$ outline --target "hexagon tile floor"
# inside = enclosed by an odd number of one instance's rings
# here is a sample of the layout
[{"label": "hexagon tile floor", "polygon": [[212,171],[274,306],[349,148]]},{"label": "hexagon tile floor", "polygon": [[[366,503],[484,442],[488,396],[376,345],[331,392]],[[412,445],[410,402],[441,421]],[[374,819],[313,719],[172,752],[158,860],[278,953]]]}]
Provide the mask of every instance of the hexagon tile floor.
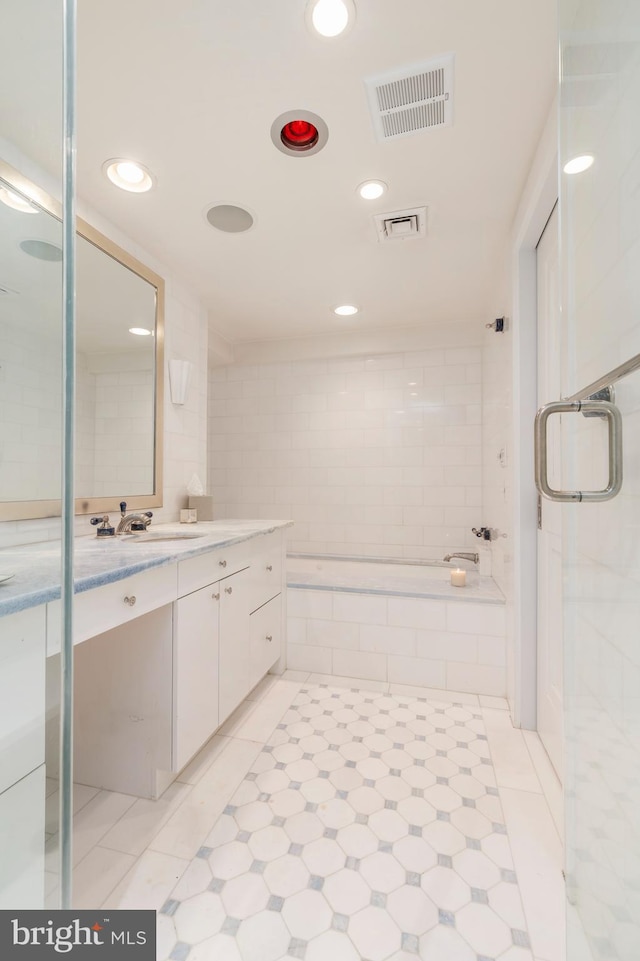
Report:
[{"label": "hexagon tile floor", "polygon": [[474,706],[403,695],[304,684],[161,912],[165,926],[173,922],[176,940],[168,956],[173,961],[275,961],[282,959],[326,961],[533,961],[520,895],[481,713]]}]

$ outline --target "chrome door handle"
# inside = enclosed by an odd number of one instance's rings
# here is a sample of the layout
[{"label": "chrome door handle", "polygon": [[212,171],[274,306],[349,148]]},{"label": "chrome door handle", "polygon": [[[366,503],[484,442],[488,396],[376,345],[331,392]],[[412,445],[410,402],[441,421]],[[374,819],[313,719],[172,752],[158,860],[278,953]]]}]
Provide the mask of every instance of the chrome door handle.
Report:
[{"label": "chrome door handle", "polygon": [[135,595],[130,595],[132,596],[125,596],[124,599],[124,603],[128,606],[133,607],[135,604],[137,599]]},{"label": "chrome door handle", "polygon": [[213,593],[212,595],[212,599],[217,600],[215,601],[219,600],[220,596],[220,594],[218,593]]},{"label": "chrome door handle", "polygon": [[219,560],[219,566],[222,566],[223,568],[227,566],[227,561],[225,560]]},{"label": "chrome door handle", "polygon": [[[623,479],[622,419],[619,409],[613,404],[607,401],[585,400],[576,402],[565,401],[549,403],[541,408],[536,414],[534,438],[535,442],[535,483],[540,494],[549,500],[561,502],[605,501],[614,498],[621,490]],[[591,491],[556,490],[550,486],[548,481],[547,428],[548,419],[553,414],[578,412],[585,414],[599,414],[607,418],[609,430],[608,449],[609,476],[607,486],[601,490]]]},{"label": "chrome door handle", "polygon": [[267,636],[266,634],[266,639],[268,642],[272,642],[273,638],[273,636],[269,634]]},{"label": "chrome door handle", "polygon": [[266,568],[267,571],[270,572],[273,570],[273,566],[271,565],[267,565]]},{"label": "chrome door handle", "polygon": [[232,592],[232,587],[225,587],[224,590],[226,593],[231,594]]}]

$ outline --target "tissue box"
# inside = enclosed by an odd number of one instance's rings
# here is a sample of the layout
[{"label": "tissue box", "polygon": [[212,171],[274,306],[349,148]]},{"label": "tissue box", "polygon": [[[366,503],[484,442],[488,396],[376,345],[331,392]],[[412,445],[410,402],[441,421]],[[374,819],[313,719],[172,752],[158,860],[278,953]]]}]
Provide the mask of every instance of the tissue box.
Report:
[{"label": "tissue box", "polygon": [[197,516],[199,521],[214,521],[214,513],[213,496],[209,495],[195,496],[189,495],[188,503],[188,507],[197,509]]}]

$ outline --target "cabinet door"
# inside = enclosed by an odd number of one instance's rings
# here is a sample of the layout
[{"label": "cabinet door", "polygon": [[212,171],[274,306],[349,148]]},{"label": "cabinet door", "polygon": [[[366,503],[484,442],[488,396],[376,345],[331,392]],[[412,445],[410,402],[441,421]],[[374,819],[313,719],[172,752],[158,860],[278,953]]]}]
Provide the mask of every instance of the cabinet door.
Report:
[{"label": "cabinet door", "polygon": [[279,594],[250,615],[250,686],[254,687],[280,657],[282,644],[282,598]]},{"label": "cabinet door", "polygon": [[0,795],[0,823],[2,827],[0,870],[0,910],[14,910],[42,909],[44,905],[44,880],[45,770],[44,763]]},{"label": "cabinet door", "polygon": [[249,663],[249,601],[251,581],[250,569],[246,569],[220,581],[220,646],[219,669],[219,719],[221,723],[230,715],[251,689]]},{"label": "cabinet door", "polygon": [[45,761],[45,620],[46,614],[45,607],[41,605],[2,618],[0,658],[0,793]]},{"label": "cabinet door", "polygon": [[180,770],[215,731],[219,724],[218,701],[218,679],[220,584],[214,583],[180,599],[175,603],[174,626],[174,757],[173,770]]}]

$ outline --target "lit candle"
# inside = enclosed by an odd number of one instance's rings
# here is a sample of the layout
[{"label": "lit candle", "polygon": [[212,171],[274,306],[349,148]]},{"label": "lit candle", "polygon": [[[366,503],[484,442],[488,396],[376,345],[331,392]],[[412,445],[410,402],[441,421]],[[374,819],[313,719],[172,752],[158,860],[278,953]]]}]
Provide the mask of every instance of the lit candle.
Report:
[{"label": "lit candle", "polygon": [[466,584],[466,571],[462,569],[456,569],[451,571],[451,585],[458,587],[464,587]]}]

